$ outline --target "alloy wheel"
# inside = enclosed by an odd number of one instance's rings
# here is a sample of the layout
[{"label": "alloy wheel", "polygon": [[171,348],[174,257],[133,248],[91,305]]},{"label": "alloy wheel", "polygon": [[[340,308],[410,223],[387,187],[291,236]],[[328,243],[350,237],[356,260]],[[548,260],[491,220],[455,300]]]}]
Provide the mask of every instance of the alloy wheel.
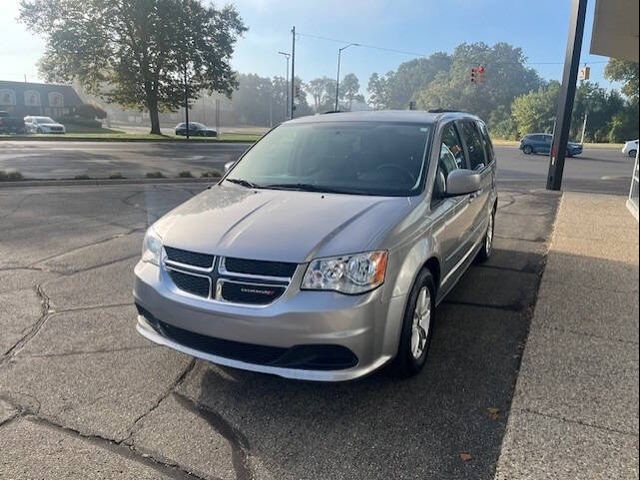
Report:
[{"label": "alloy wheel", "polygon": [[431,303],[431,294],[428,287],[424,286],[420,290],[417,299],[413,315],[411,343],[411,353],[415,359],[420,359],[425,350],[429,333],[432,314]]}]

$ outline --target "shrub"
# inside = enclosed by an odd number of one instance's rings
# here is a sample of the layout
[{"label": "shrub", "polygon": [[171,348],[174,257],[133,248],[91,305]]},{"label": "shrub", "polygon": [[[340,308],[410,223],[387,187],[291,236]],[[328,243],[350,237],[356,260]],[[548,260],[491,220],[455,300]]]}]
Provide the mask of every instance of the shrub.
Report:
[{"label": "shrub", "polygon": [[220,171],[216,170],[212,170],[210,171],[202,172],[201,175],[202,178],[221,178],[222,175]]},{"label": "shrub", "polygon": [[163,173],[158,171],[159,172],[149,172],[146,174],[146,178],[166,178],[164,174]]},{"label": "shrub", "polygon": [[85,174],[79,174],[81,175],[77,175],[72,179],[77,180],[90,180],[91,178],[89,175]]},{"label": "shrub", "polygon": [[24,180],[23,176],[20,172],[16,171],[8,171],[0,170],[0,181],[17,181]]},{"label": "shrub", "polygon": [[112,179],[124,179],[127,177],[125,177],[121,174],[123,173],[117,172],[112,174],[107,178]]},{"label": "shrub", "polygon": [[190,171],[181,171],[183,172],[179,172],[178,177],[179,178],[193,178],[193,176]]}]

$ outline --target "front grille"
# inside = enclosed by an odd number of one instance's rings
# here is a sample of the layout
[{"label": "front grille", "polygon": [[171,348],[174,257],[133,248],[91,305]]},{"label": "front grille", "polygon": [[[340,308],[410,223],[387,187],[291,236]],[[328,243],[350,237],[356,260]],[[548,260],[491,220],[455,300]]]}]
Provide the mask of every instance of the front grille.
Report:
[{"label": "front grille", "polygon": [[210,294],[210,278],[202,276],[197,276],[174,270],[168,270],[169,275],[175,284],[179,289],[197,296],[208,298]]},{"label": "front grille", "polygon": [[212,268],[215,256],[206,254],[193,252],[165,246],[165,250],[167,257],[170,261],[177,262],[186,265],[190,265],[202,268]]},{"label": "front grille", "polygon": [[281,296],[286,291],[286,285],[275,284],[271,285],[263,284],[252,284],[244,282],[229,281],[221,279],[218,281],[219,289],[217,297],[222,300],[234,303],[261,305],[266,305],[271,303]]},{"label": "front grille", "polygon": [[214,299],[219,302],[224,302],[247,305],[262,306],[272,303],[284,294],[297,267],[296,263],[278,262],[233,258],[221,258],[211,255],[164,246],[166,257],[163,265],[173,282],[179,290],[208,299]]},{"label": "front grille", "polygon": [[297,267],[295,263],[265,261],[234,258],[225,258],[224,263],[226,270],[230,273],[248,274],[261,276],[284,277],[292,277]]}]

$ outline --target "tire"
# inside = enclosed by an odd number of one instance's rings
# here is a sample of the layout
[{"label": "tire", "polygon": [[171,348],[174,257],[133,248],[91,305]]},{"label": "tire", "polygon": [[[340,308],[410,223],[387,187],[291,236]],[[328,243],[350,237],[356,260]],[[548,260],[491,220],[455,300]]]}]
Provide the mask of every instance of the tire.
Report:
[{"label": "tire", "polygon": [[42,129],[38,127],[36,131],[37,134],[43,134],[43,133]]},{"label": "tire", "polygon": [[494,208],[489,218],[489,222],[487,228],[487,230],[484,237],[482,246],[478,253],[476,257],[476,263],[483,263],[488,261],[491,256],[493,249],[493,245],[495,225],[495,208]]},{"label": "tire", "polygon": [[524,154],[529,155],[533,153],[534,153],[533,148],[529,145],[525,145],[522,150]]},{"label": "tire", "polygon": [[[397,354],[391,365],[390,371],[393,376],[399,378],[407,378],[417,375],[422,369],[426,363],[436,318],[435,296],[436,290],[433,276],[429,268],[424,268],[418,275],[411,290],[406,304],[398,350]],[[426,316],[419,320],[416,316],[420,309]],[[428,311],[425,310],[428,305]]]},{"label": "tire", "polygon": [[637,155],[637,150],[630,150],[628,153],[629,157],[635,158]]}]

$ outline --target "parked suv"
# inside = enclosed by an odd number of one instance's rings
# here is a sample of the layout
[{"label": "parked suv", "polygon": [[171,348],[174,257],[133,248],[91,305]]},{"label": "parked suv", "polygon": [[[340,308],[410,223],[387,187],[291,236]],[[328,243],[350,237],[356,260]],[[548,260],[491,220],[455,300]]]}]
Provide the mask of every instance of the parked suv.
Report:
[{"label": "parked suv", "polygon": [[349,380],[365,375],[390,362],[400,377],[418,373],[425,364],[438,306],[475,259],[485,260],[491,255],[497,197],[494,151],[484,122],[466,113],[432,113],[413,111],[330,113],[291,120],[272,130],[241,157],[218,183],[159,219],[146,233],[141,260],[135,268],[134,298],[139,314],[136,330],[151,341],[218,364],[292,378],[321,381]]},{"label": "parked suv", "polygon": [[[521,139],[520,148],[524,154],[536,154],[534,153],[550,154],[553,140],[553,136],[551,134],[538,133],[534,134],[528,134]],[[582,145],[580,143],[568,142],[566,156],[571,157],[581,154],[583,149]]]}]

